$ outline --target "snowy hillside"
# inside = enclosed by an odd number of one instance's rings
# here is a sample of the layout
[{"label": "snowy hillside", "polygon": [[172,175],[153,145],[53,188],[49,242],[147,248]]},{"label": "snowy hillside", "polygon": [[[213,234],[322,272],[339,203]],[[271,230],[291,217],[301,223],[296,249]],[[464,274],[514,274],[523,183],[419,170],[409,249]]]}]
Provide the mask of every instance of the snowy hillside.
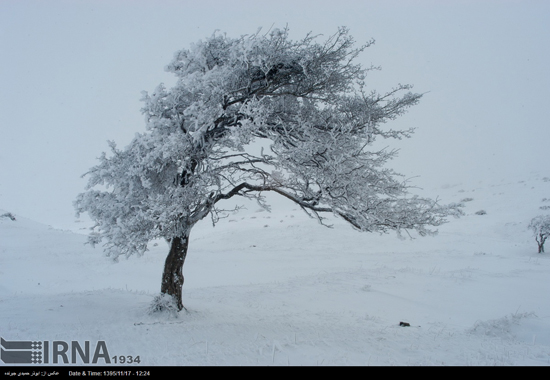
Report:
[{"label": "snowy hillside", "polygon": [[[17,215],[15,221],[0,217],[0,336],[6,340],[106,341],[110,355],[140,356],[140,365],[550,365],[550,253],[537,255],[537,246],[527,227],[531,217],[548,212],[538,209],[550,195],[550,180],[536,173],[522,177],[475,184],[449,184],[437,189],[426,189],[422,195],[440,196],[442,204],[463,201],[465,216],[441,227],[439,236],[400,240],[393,235],[360,234],[335,218],[332,230],[322,226],[291,205],[277,199],[270,214],[253,204],[221,221],[213,228],[206,219],[193,230],[189,254],[185,266],[184,304],[188,311],[177,316],[148,314],[147,307],[159,289],[162,266],[168,249],[164,241],[152,246],[144,257],[133,257],[113,263],[103,256],[100,249],[84,245],[85,236],[74,232],[55,230]],[[400,327],[399,322],[408,322],[410,327]],[[5,204],[0,214],[10,211]]]}]

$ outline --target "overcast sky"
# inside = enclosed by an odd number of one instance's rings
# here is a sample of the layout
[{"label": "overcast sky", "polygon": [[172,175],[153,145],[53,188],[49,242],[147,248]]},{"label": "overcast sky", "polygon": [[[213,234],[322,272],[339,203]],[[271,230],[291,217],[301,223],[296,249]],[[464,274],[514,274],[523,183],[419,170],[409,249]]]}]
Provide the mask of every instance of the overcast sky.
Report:
[{"label": "overcast sky", "polygon": [[305,0],[250,1],[86,0],[59,1],[0,0],[0,208],[59,228],[69,228],[75,219],[72,202],[87,182],[79,177],[97,163],[96,158],[107,149],[107,140],[115,140],[120,147],[128,144],[136,132],[143,132],[145,125],[139,100],[142,90],[151,91],[162,81],[169,87],[175,80],[163,70],[176,51],[219,30],[233,37],[288,25],[293,39],[301,38],[309,31],[327,36],[336,32],[338,26],[347,26],[359,45],[374,37],[377,42],[360,56],[360,63],[382,67],[382,71],[370,73],[368,84],[382,93],[399,83],[414,84],[415,92],[426,93],[419,105],[395,122],[392,128],[418,127],[412,138],[399,144],[401,154],[394,167],[408,176],[421,176],[413,182],[426,187],[461,184],[465,189],[489,178],[507,178],[534,171],[550,173],[547,156],[550,133],[550,74],[550,1],[458,0],[431,1]]}]

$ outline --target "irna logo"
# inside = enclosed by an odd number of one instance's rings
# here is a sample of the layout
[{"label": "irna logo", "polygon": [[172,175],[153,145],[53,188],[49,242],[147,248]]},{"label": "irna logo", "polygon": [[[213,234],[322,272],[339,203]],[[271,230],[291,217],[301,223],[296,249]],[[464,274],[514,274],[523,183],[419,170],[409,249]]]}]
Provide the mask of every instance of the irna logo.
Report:
[{"label": "irna logo", "polygon": [[82,345],[77,341],[72,341],[68,343],[64,341],[7,341],[0,337],[1,350],[0,355],[1,360],[7,364],[46,364],[50,363],[57,364],[76,364],[79,357],[80,363],[87,364],[96,364],[99,362],[103,364],[112,364],[105,341],[98,341],[93,347],[88,340]]}]

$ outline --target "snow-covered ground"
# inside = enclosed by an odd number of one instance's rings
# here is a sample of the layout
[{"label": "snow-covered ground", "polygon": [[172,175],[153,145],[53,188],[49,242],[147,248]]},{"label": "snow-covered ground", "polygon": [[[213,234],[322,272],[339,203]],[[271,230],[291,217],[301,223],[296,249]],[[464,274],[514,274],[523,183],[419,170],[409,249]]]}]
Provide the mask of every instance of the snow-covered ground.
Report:
[{"label": "snow-covered ground", "polygon": [[[146,255],[113,262],[103,256],[100,248],[90,248],[83,233],[57,230],[16,215],[16,221],[0,217],[0,336],[6,340],[106,342],[110,355],[139,356],[141,365],[550,365],[550,253],[538,255],[536,243],[527,227],[531,218],[542,213],[543,198],[550,197],[550,180],[538,172],[520,177],[473,184],[450,184],[421,192],[425,195],[440,196],[442,203],[464,201],[466,215],[441,227],[438,236],[400,240],[393,235],[362,234],[353,230],[339,219],[329,220],[335,227],[328,230],[288,203],[276,199],[271,214],[253,204],[213,226],[206,219],[192,231],[190,251],[185,265],[184,303],[188,311],[178,315],[148,314],[147,308],[158,291],[167,246],[163,241],[153,245]],[[8,205],[1,205],[0,215],[10,211]],[[399,322],[408,322],[411,327],[400,327]]]}]

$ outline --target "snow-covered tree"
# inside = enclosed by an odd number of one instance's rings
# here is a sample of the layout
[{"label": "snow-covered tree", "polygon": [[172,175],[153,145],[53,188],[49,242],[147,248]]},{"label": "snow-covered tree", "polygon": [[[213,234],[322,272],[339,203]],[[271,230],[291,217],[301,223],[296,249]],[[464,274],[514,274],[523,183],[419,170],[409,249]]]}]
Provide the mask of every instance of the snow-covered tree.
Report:
[{"label": "snow-covered tree", "polygon": [[[385,123],[403,114],[407,108],[416,104],[422,95],[409,92],[410,86],[400,85],[385,93],[367,91],[364,80],[369,69],[355,63],[355,59],[372,41],[357,48],[347,29],[341,28],[321,44],[311,33],[299,41],[290,40],[287,29],[234,38],[216,34],[177,53],[166,69],[178,77],[177,85],[168,90],[162,84],[151,94],[144,92],[143,99],[147,131],[137,135],[127,147],[120,150],[111,142],[111,155],[102,154],[98,165],[90,169],[87,191],[79,195],[75,204],[78,213],[87,212],[96,223],[90,236],[91,244],[104,241],[107,254],[113,257],[144,253],[151,239],[164,238],[170,245],[162,279],[161,294],[173,296],[178,309],[182,309],[183,264],[187,254],[191,229],[197,222],[210,215],[214,224],[220,216],[222,201],[235,197],[255,199],[264,207],[268,207],[262,194],[269,191],[286,197],[323,223],[323,213],[331,213],[343,219],[360,231],[379,232],[416,230],[420,235],[435,233],[429,228],[444,223],[447,216],[461,214],[458,205],[441,206],[434,200],[408,195],[408,186],[401,176],[384,165],[397,154],[395,150],[373,149],[375,139],[409,137],[414,129],[396,130],[383,128]],[[265,148],[256,154],[246,146],[261,140]]]},{"label": "snow-covered tree", "polygon": [[538,246],[538,253],[544,253],[544,245],[547,238],[550,234],[550,215],[540,215],[532,219],[528,227],[533,233]]}]

